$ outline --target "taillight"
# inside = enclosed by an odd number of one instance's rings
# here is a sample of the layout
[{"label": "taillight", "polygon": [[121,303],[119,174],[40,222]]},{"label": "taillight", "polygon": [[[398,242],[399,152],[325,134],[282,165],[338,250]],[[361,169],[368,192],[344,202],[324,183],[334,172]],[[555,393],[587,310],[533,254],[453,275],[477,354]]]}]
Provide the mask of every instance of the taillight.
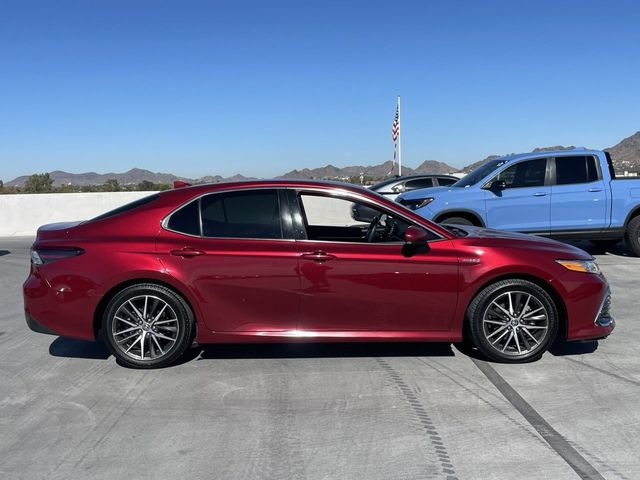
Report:
[{"label": "taillight", "polygon": [[82,248],[41,248],[31,249],[31,260],[34,265],[41,265],[51,263],[55,261],[80,255],[85,252]]}]

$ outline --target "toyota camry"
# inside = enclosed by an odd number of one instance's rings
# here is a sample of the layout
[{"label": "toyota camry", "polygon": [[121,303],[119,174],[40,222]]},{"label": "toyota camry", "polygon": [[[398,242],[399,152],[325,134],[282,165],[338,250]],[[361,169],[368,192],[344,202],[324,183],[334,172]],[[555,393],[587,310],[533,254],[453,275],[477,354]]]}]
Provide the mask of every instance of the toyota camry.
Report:
[{"label": "toyota camry", "polygon": [[[34,331],[82,339],[95,339],[100,331],[113,355],[124,365],[143,369],[171,365],[193,344],[303,341],[333,342],[432,341],[469,343],[492,361],[521,362],[539,359],[558,335],[569,341],[604,338],[614,329],[608,284],[591,255],[573,246],[538,237],[465,226],[434,224],[408,209],[366,189],[340,183],[278,180],[186,186],[143,198],[88,221],[41,226],[32,247],[30,273],[23,287],[26,321]],[[362,206],[376,212],[371,221],[353,215]]]}]

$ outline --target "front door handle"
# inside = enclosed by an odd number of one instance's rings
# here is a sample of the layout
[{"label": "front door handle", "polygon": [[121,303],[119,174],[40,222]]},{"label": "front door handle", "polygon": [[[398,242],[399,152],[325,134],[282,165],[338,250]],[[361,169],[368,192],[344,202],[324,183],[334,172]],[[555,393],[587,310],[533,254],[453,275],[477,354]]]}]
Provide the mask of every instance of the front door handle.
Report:
[{"label": "front door handle", "polygon": [[601,188],[591,188],[587,190],[590,192],[601,192],[604,190]]},{"label": "front door handle", "polygon": [[205,253],[204,251],[196,249],[192,247],[184,247],[181,249],[170,250],[169,254],[176,256],[180,256],[184,258],[189,258],[204,255]]},{"label": "front door handle", "polygon": [[336,258],[336,256],[327,253],[323,251],[316,251],[314,252],[309,252],[300,254],[300,257],[307,260],[312,260],[318,262],[322,262],[332,260]]},{"label": "front door handle", "polygon": [[545,192],[537,192],[533,194],[535,195],[534,196],[538,197],[545,196],[548,194]]}]

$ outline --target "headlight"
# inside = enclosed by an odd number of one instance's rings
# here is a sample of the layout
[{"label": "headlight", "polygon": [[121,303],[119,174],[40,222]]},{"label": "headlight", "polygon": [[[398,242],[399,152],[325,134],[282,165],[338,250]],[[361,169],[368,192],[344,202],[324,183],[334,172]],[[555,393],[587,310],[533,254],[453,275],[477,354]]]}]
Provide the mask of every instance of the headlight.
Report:
[{"label": "headlight", "polygon": [[600,270],[596,262],[592,260],[556,260],[556,262],[564,267],[569,270],[574,271],[586,273],[599,274]]},{"label": "headlight", "polygon": [[417,210],[415,209],[421,208],[431,203],[435,199],[432,197],[421,199],[422,198],[414,199],[399,199],[399,203],[412,210]]}]

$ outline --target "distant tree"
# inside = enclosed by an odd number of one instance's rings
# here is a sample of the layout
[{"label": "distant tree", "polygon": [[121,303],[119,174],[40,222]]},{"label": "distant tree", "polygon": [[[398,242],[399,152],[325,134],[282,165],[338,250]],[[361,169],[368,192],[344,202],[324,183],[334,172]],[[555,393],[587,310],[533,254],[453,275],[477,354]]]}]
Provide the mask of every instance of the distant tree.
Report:
[{"label": "distant tree", "polygon": [[47,193],[52,191],[53,180],[47,172],[42,174],[34,174],[29,177],[25,183],[25,187],[24,188],[26,193]]},{"label": "distant tree", "polygon": [[4,184],[2,180],[0,180],[0,192],[3,192],[4,190]]},{"label": "distant tree", "polygon": [[109,192],[115,192],[120,191],[120,187],[119,182],[115,179],[109,179],[104,182],[103,186],[103,190]]},{"label": "distant tree", "polygon": [[136,188],[140,191],[147,191],[156,190],[155,185],[154,183],[148,180],[144,180],[140,182],[139,182]]},{"label": "distant tree", "polygon": [[76,186],[75,186],[71,184],[64,184],[55,189],[56,192],[61,193],[72,193],[76,191]]}]

